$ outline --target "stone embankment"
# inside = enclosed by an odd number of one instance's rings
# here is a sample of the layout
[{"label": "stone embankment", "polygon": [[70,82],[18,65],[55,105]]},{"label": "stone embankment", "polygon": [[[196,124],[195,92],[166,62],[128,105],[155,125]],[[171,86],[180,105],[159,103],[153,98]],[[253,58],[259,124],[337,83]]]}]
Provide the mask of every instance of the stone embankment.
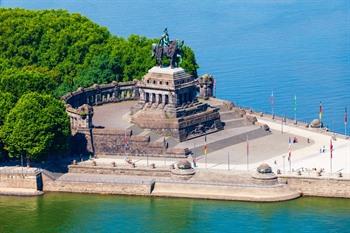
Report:
[{"label": "stone embankment", "polygon": [[279,175],[279,181],[288,185],[292,189],[301,192],[305,196],[333,197],[350,198],[350,177],[346,177],[316,176],[302,176],[297,174],[295,175]]},{"label": "stone embankment", "polygon": [[265,202],[284,201],[297,198],[302,195],[309,196],[334,197],[350,198],[350,179],[346,177],[325,177],[298,175],[281,175],[277,178],[265,179],[258,179],[250,173],[218,170],[197,169],[195,174],[187,179],[172,174],[170,167],[144,167],[122,166],[114,167],[83,165],[78,164],[69,166],[69,172],[58,177],[54,177],[44,170],[32,168],[6,167],[0,169],[0,195],[40,195],[44,192],[67,192],[88,193],[107,194],[130,195],[176,197],[209,199],[251,201]]},{"label": "stone embankment", "polygon": [[35,168],[9,167],[0,167],[0,195],[5,195],[28,196],[34,196],[43,194],[42,189],[42,179],[40,170]]}]

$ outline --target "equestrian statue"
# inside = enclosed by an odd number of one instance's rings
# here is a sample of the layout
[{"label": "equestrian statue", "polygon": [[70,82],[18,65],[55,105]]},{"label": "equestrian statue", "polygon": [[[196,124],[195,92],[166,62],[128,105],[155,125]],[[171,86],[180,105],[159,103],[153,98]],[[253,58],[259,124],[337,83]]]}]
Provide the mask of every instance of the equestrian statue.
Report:
[{"label": "equestrian statue", "polygon": [[163,58],[165,57],[170,59],[170,66],[171,68],[178,67],[182,57],[182,48],[184,44],[184,41],[174,40],[170,41],[167,29],[165,27],[164,32],[159,41],[157,44],[152,44],[152,57],[156,57],[156,64],[161,67],[163,64]]}]

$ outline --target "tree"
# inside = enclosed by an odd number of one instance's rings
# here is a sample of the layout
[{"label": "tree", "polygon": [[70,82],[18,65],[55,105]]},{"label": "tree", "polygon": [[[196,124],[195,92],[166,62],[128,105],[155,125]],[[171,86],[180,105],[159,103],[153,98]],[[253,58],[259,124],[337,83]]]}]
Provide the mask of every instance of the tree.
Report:
[{"label": "tree", "polygon": [[49,95],[36,93],[29,93],[22,96],[18,101],[13,109],[9,113],[3,126],[0,130],[0,137],[4,144],[4,148],[8,153],[10,158],[18,158],[22,155],[32,160],[40,160],[45,159],[48,154],[51,153],[64,152],[67,148],[67,140],[70,134],[69,123],[69,119],[65,111],[64,104],[60,101]]},{"label": "tree", "polygon": [[[135,79],[141,79],[148,69],[155,65],[155,60],[151,58],[151,45],[159,40],[136,35],[132,35],[126,39],[113,35],[105,28],[94,23],[87,18],[78,14],[71,14],[63,10],[43,10],[35,11],[20,9],[10,9],[0,8],[0,77],[6,85],[0,86],[0,91],[13,89],[15,97],[19,97],[29,91],[37,91],[55,94],[55,96],[60,96],[75,90],[80,86],[85,87],[97,83],[107,83],[112,80],[123,81],[129,81]],[[185,70],[195,75],[197,66],[193,52],[189,47],[185,47],[182,66]],[[15,80],[17,88],[12,86],[10,80]],[[42,83],[37,79],[45,79]],[[19,88],[23,82],[23,89]],[[39,87],[43,86],[43,91]]]},{"label": "tree", "polygon": [[187,46],[184,46],[183,49],[183,58],[181,63],[180,66],[195,77],[197,77],[197,70],[199,67],[196,61],[195,55],[194,54],[192,50],[192,49]]},{"label": "tree", "polygon": [[5,121],[6,117],[10,111],[14,106],[16,102],[16,98],[10,93],[6,92],[0,92],[0,129],[1,127]]},{"label": "tree", "polygon": [[11,68],[0,74],[0,91],[8,92],[12,94],[18,99],[24,94],[30,92],[51,93],[56,88],[57,84],[54,75],[52,75],[53,72],[46,69],[31,69],[28,67],[20,69]]},{"label": "tree", "polygon": [[[6,117],[15,104],[16,102],[16,98],[10,93],[4,92],[0,92],[0,129],[3,124],[6,118]],[[0,138],[0,160],[4,157],[5,153],[3,147],[4,147],[3,143]]]}]

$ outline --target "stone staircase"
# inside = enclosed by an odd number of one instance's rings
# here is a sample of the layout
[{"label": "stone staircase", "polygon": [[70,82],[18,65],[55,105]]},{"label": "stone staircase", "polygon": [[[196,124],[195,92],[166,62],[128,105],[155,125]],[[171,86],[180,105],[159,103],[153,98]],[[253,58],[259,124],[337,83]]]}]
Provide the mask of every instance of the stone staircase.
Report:
[{"label": "stone staircase", "polygon": [[[230,146],[247,141],[247,137],[251,140],[259,138],[268,135],[269,133],[264,130],[260,128],[254,128],[256,129],[249,128],[247,130],[235,135],[229,136],[225,138],[215,141],[211,142],[207,140],[207,147],[208,153],[211,153]],[[190,149],[195,156],[199,156],[204,154],[204,149],[205,143],[203,139],[203,142],[199,144],[197,143],[195,147],[191,147]]]},{"label": "stone staircase", "polygon": [[[258,126],[254,125],[243,117],[242,117],[240,112],[235,109],[233,110],[227,110],[220,112],[220,116],[221,120],[225,125],[225,130],[213,133],[207,136],[207,140],[208,154],[230,146],[246,141],[247,137],[251,140],[259,138],[270,134],[263,129]],[[165,137],[165,139],[168,145],[168,149],[185,148],[189,148],[194,155],[198,156],[203,154],[203,149],[205,144],[204,137],[195,138],[184,142],[180,143],[173,137]],[[135,125],[132,125],[128,129],[133,131],[132,135],[143,136],[148,136],[150,139],[150,144],[154,144],[154,145],[163,143],[164,137],[157,133],[149,130],[145,130]]]}]

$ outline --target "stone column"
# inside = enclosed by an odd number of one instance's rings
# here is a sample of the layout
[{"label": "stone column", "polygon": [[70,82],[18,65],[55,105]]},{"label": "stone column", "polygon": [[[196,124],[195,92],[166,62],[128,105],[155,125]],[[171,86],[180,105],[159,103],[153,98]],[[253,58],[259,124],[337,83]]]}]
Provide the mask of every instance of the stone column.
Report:
[{"label": "stone column", "polygon": [[159,102],[159,94],[155,94],[155,103],[158,104]]}]

